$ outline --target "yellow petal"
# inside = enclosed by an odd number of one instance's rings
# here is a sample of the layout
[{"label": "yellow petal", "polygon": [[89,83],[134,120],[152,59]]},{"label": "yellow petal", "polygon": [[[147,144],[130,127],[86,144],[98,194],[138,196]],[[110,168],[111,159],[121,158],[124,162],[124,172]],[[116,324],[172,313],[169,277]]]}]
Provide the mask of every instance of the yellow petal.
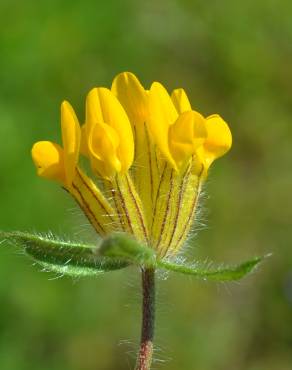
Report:
[{"label": "yellow petal", "polygon": [[71,185],[73,179],[75,175],[75,171],[79,156],[80,142],[80,136],[81,136],[79,123],[74,111],[72,107],[68,102],[64,101],[61,106],[61,121],[62,137],[64,152],[64,160],[66,177],[66,181],[67,185]]},{"label": "yellow petal", "polygon": [[49,141],[41,141],[34,144],[31,152],[33,161],[37,169],[37,174],[42,177],[64,183],[65,179],[65,174],[63,156],[63,149],[57,144],[53,143]]},{"label": "yellow petal", "polygon": [[154,145],[149,139],[149,132],[147,131],[146,122],[148,122],[148,93],[141,84],[135,75],[128,72],[124,72],[115,77],[111,90],[119,100],[123,106],[130,120],[133,129],[135,144],[135,164],[132,169],[131,173],[134,184],[144,205],[144,213],[148,223],[152,222],[152,213],[151,213],[156,185],[159,180],[154,176],[157,171],[157,167],[154,168],[154,154],[155,152]]},{"label": "yellow petal", "polygon": [[91,156],[91,163],[94,169],[98,171],[103,178],[110,178],[114,176],[116,172],[121,172],[121,163],[117,156],[117,151],[119,144],[119,138],[117,134],[113,128],[108,125],[104,123],[98,123],[93,125],[90,133],[88,139],[88,146],[89,152]]},{"label": "yellow petal", "polygon": [[152,137],[159,149],[172,166],[176,169],[176,164],[172,157],[169,149],[168,140],[168,135],[169,127],[175,122],[178,117],[178,114],[174,105],[169,95],[164,87],[158,82],[154,82],[151,87],[149,94],[149,130]]},{"label": "yellow petal", "polygon": [[192,108],[186,93],[185,94],[185,90],[181,88],[173,90],[173,91],[171,95],[171,98],[179,114],[186,111],[190,111]]},{"label": "yellow petal", "polygon": [[112,84],[111,91],[118,99],[124,108],[129,118],[132,125],[138,127],[143,126],[146,121],[148,112],[147,105],[147,94],[145,90],[137,78],[133,73],[128,72],[124,72],[116,76]]},{"label": "yellow petal", "polygon": [[203,144],[207,136],[207,131],[205,125],[205,120],[203,116],[197,112],[193,111],[186,111],[181,114],[176,121],[170,128],[169,135],[169,144],[171,151],[172,156],[175,160],[179,167],[183,162],[191,157],[195,152],[197,148]]},{"label": "yellow petal", "polygon": [[232,136],[229,128],[227,124],[220,116],[215,114],[207,117],[206,122],[206,127],[208,135],[206,140],[203,146],[203,158],[206,162],[206,166],[209,167],[212,162],[217,158],[222,156],[231,148],[232,142]]},{"label": "yellow petal", "polygon": [[[119,145],[117,149],[118,156],[121,163],[121,171],[126,172],[132,164],[134,156],[134,146],[133,135],[131,125],[126,113],[122,106],[116,97],[112,94],[110,90],[105,88],[94,88],[88,94],[86,102],[86,124],[88,124],[88,131],[95,123],[104,123],[112,127],[118,135],[119,141]],[[106,162],[106,157],[102,159]]]}]

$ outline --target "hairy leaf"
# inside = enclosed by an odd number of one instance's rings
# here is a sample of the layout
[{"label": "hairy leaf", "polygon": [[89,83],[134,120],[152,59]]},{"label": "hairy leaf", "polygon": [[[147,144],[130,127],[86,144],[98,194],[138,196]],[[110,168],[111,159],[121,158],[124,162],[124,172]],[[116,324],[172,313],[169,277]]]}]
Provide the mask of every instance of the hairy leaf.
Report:
[{"label": "hairy leaf", "polygon": [[97,253],[98,247],[63,241],[58,240],[51,237],[47,237],[20,232],[16,232],[6,233],[0,232],[0,238],[15,246],[20,247],[24,250],[26,254],[45,267],[45,269],[51,270],[62,274],[78,276],[85,275],[94,275],[123,268],[129,265],[128,262],[119,258],[109,258],[105,256],[101,256]]},{"label": "hairy leaf", "polygon": [[209,280],[218,281],[233,281],[238,280],[242,278],[253,271],[256,267],[263,259],[265,257],[255,257],[252,259],[230,267],[223,267],[211,268],[207,269],[203,267],[198,266],[194,266],[194,267],[181,264],[172,263],[167,261],[161,260],[157,261],[157,266],[160,268],[172,271],[194,276],[198,278]]}]

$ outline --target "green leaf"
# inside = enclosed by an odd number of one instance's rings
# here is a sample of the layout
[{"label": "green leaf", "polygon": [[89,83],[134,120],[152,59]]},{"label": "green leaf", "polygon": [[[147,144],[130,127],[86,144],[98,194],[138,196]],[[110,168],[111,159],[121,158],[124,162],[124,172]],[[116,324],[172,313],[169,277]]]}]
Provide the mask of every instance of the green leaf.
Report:
[{"label": "green leaf", "polygon": [[43,271],[49,272],[53,272],[57,274],[62,277],[64,276],[77,277],[77,278],[82,277],[89,277],[101,275],[106,271],[92,269],[92,268],[83,267],[79,267],[70,265],[59,265],[43,262],[37,261],[37,264],[40,265],[43,269]]},{"label": "green leaf", "polygon": [[103,240],[99,247],[99,251],[100,255],[110,257],[120,258],[125,259],[133,263],[141,265],[153,266],[156,262],[156,258],[155,251],[143,245],[136,241],[131,237],[121,233],[116,233]]},{"label": "green leaf", "polygon": [[47,269],[62,274],[78,276],[93,275],[100,274],[104,272],[116,270],[123,268],[129,265],[128,262],[119,258],[110,258],[98,255],[98,247],[63,241],[54,239],[51,237],[47,237],[20,232],[16,232],[6,233],[0,232],[0,238],[12,245],[23,248],[24,252]]},{"label": "green leaf", "polygon": [[222,281],[232,281],[239,280],[248,274],[255,270],[258,265],[265,257],[254,257],[253,259],[246,261],[234,266],[228,267],[220,267],[207,269],[203,267],[198,266],[194,266],[194,267],[181,264],[172,263],[167,261],[161,260],[157,261],[157,267],[168,270],[185,274],[194,276],[205,280]]}]

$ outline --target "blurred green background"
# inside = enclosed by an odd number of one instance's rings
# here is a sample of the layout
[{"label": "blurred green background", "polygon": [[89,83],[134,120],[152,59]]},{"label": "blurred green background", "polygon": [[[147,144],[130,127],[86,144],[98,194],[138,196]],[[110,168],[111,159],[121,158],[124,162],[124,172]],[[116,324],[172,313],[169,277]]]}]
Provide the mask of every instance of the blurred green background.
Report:
[{"label": "blurred green background", "polygon": [[[187,252],[188,258],[219,262],[236,262],[250,256],[272,252],[273,256],[254,274],[238,284],[212,284],[177,275],[161,276],[159,287],[155,369],[183,370],[289,370],[292,363],[292,252],[291,248],[292,206],[292,154],[292,44],[291,1],[262,0],[230,1],[153,0],[142,2],[132,0],[99,2],[93,1],[0,1],[0,208],[0,230],[51,231],[63,236],[91,239],[93,235],[74,203],[58,186],[37,177],[30,156],[30,149],[35,140],[59,140],[59,104],[65,98],[74,105],[80,117],[84,117],[84,98],[92,86],[108,86],[117,73],[128,69],[137,74],[146,87],[155,79],[162,82],[170,89],[182,86],[188,91],[194,107],[204,114],[220,113],[230,125],[234,139],[232,151],[214,164],[206,187],[201,221],[204,225]],[[54,275],[45,273],[16,251],[1,244],[0,253],[0,370],[132,370],[140,332],[140,278],[136,270],[116,272],[99,278],[76,281],[66,278],[54,280]]]}]

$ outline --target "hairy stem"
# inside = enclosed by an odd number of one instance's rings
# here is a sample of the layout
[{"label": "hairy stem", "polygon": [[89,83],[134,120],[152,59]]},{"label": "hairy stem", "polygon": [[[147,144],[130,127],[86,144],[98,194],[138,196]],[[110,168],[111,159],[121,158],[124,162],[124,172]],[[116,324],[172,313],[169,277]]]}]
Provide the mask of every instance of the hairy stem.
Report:
[{"label": "hairy stem", "polygon": [[142,270],[142,288],[143,292],[142,315],[142,323],[141,338],[140,347],[137,360],[136,370],[149,370],[151,365],[152,360],[153,346],[154,329],[155,315],[155,270],[150,268],[149,269],[145,268],[147,269]]}]

